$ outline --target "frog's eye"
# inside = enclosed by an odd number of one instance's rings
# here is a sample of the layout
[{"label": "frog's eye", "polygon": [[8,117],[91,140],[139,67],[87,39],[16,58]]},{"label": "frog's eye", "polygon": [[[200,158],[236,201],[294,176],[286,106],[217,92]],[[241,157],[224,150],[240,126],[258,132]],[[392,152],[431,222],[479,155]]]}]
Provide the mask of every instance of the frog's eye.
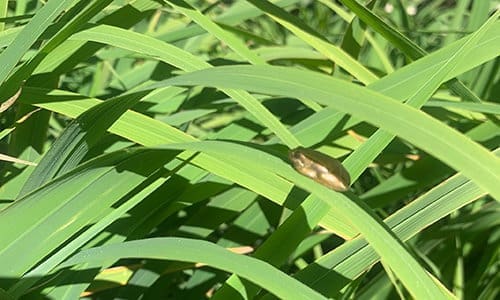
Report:
[{"label": "frog's eye", "polygon": [[345,191],[349,189],[350,182],[350,178],[349,174],[339,161],[320,152],[300,147],[290,151],[289,156],[293,166],[298,172],[316,181],[321,184],[330,188],[336,191]]},{"label": "frog's eye", "polygon": [[298,151],[292,151],[291,150],[290,155],[293,159],[303,159],[302,156],[302,154]]},{"label": "frog's eye", "polygon": [[289,153],[289,158],[293,165],[295,169],[303,168],[307,166],[306,165],[310,164],[310,162],[304,154],[298,149],[294,150],[291,150]]}]

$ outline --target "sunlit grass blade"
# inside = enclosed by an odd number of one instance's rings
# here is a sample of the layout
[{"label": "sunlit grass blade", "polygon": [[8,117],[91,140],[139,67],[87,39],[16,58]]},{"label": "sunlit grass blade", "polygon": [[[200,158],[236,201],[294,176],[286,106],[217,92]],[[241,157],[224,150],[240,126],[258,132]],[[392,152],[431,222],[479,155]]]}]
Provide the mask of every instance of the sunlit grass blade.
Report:
[{"label": "sunlit grass blade", "polygon": [[[245,89],[257,92],[298,97],[306,94],[313,97],[320,103],[334,107],[339,110],[361,118],[411,142],[432,154],[470,178],[500,201],[500,190],[497,184],[500,180],[500,175],[495,171],[500,169],[500,161],[484,148],[468,139],[459,133],[436,120],[416,110],[399,103],[387,97],[360,87],[311,72],[278,67],[254,66],[250,67],[242,66],[238,67],[222,67],[200,71],[180,76],[166,81],[165,84],[190,85],[207,85]],[[303,81],[307,78],[307,84]]]}]

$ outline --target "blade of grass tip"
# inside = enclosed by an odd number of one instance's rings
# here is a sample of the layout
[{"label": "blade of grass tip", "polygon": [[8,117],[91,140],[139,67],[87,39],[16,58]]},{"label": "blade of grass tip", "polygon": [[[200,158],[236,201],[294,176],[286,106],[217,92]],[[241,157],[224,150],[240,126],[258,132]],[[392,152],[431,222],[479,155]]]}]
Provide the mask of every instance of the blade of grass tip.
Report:
[{"label": "blade of grass tip", "polygon": [[0,105],[0,113],[4,112],[5,111],[13,105],[19,97],[21,93],[22,89],[22,87],[20,87],[16,93]]},{"label": "blade of grass tip", "polygon": [[4,161],[17,163],[27,165],[34,166],[38,165],[36,163],[20,159],[10,156],[3,154],[0,153],[0,161]]}]

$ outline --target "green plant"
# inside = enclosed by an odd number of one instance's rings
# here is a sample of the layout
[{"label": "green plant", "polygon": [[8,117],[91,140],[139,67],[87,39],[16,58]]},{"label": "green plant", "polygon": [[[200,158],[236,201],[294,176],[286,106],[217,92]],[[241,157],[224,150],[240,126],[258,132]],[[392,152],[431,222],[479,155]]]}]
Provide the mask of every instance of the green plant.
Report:
[{"label": "green plant", "polygon": [[[44,4],[0,1],[0,48],[0,98],[2,102],[1,160],[0,224],[0,299],[32,298],[73,299],[246,298],[411,298],[424,299],[453,298],[494,299],[498,294],[498,267],[500,174],[498,113],[500,26],[496,2],[478,1],[374,1],[364,6],[353,0],[332,1],[262,0],[236,1],[50,1]],[[310,147],[342,160],[353,184],[346,193],[338,193],[296,172],[287,157],[288,149]]]}]

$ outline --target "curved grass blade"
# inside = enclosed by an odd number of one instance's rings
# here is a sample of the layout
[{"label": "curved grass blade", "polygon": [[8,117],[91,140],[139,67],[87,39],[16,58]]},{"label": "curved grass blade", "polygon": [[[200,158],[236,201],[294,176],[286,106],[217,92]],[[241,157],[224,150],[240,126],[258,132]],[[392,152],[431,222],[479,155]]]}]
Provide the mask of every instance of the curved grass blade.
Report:
[{"label": "curved grass blade", "polygon": [[98,265],[103,262],[125,258],[139,258],[162,259],[201,263],[230,272],[235,273],[256,283],[283,299],[292,299],[297,297],[301,299],[326,299],[318,293],[297,281],[292,279],[286,274],[262,261],[234,253],[221,247],[205,241],[182,238],[154,238],[127,242],[88,249],[76,254],[61,266],[64,267],[85,263],[92,263]]},{"label": "curved grass blade", "polygon": [[487,191],[495,198],[500,201],[500,188],[498,184],[500,180],[500,160],[483,147],[473,142],[461,134],[427,115],[380,94],[361,87],[313,72],[280,67],[258,66],[230,66],[210,69],[183,75],[165,81],[164,84],[181,85],[204,85],[245,89],[257,92],[296,97],[305,96],[314,98],[318,102],[360,118],[378,126],[415,144],[467,176]]}]

